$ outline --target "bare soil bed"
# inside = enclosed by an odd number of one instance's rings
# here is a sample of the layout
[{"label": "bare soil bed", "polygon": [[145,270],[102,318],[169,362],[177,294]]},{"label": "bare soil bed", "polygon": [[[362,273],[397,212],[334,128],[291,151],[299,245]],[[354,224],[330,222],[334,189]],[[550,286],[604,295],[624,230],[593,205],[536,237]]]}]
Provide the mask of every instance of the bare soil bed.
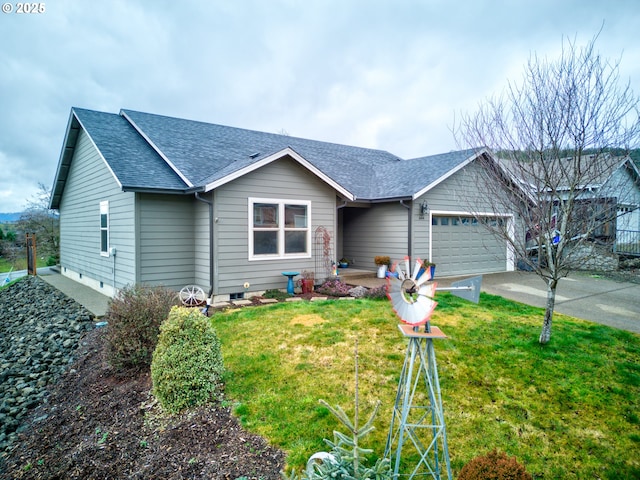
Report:
[{"label": "bare soil bed", "polygon": [[11,479],[226,479],[278,479],[285,462],[285,453],[271,446],[262,437],[246,432],[231,414],[229,407],[221,405],[202,407],[192,412],[169,418],[162,416],[150,393],[151,383],[149,371],[125,377],[116,376],[105,361],[103,329],[94,329],[82,338],[75,362],[54,387],[45,401],[31,413],[16,443],[0,462],[0,477]]}]

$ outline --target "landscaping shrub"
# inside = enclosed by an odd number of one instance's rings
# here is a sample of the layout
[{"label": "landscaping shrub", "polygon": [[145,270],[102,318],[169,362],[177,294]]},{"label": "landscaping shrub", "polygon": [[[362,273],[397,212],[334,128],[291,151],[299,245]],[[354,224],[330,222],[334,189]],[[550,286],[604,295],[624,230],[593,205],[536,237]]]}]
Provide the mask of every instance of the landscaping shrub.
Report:
[{"label": "landscaping shrub", "polygon": [[320,294],[325,295],[336,297],[342,297],[349,296],[349,292],[352,287],[336,279],[337,280],[329,280],[324,283],[319,287],[315,290]]},{"label": "landscaping shrub", "polygon": [[167,320],[161,325],[158,343],[153,355],[151,372],[154,394],[164,409],[170,413],[176,413],[220,398],[222,393],[222,376],[224,369],[219,338],[209,320],[199,310],[182,307],[173,307]]},{"label": "landscaping shrub", "polygon": [[172,305],[176,304],[178,300],[175,292],[164,288],[156,287],[154,288],[137,285],[126,287],[119,291],[118,295],[111,301],[105,319],[108,323],[106,336],[108,360],[111,366],[122,372],[124,370],[139,370],[150,366],[153,352],[157,343],[160,325],[167,317]]},{"label": "landscaping shrub", "polygon": [[477,457],[473,459],[463,467],[458,476],[458,480],[532,480],[532,476],[528,473],[522,465],[518,463],[515,457],[509,457],[503,452],[499,452],[495,449],[485,455]]},{"label": "landscaping shrub", "polygon": [[289,294],[278,289],[267,289],[264,294],[264,298],[270,298],[275,299],[279,301],[284,301],[285,299],[290,297],[290,295]]},{"label": "landscaping shrub", "polygon": [[370,299],[387,299],[387,289],[386,285],[382,285],[382,286],[369,289],[367,291],[364,296],[365,298]]}]

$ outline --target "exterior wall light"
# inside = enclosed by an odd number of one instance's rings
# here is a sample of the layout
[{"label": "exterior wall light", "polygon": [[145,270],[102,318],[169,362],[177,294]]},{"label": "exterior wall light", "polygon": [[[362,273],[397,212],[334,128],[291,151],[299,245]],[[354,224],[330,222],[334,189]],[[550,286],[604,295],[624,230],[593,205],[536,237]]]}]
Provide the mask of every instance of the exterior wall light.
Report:
[{"label": "exterior wall light", "polygon": [[428,208],[429,208],[427,203],[426,200],[423,200],[420,207],[420,219],[424,219],[425,216],[428,212]]}]

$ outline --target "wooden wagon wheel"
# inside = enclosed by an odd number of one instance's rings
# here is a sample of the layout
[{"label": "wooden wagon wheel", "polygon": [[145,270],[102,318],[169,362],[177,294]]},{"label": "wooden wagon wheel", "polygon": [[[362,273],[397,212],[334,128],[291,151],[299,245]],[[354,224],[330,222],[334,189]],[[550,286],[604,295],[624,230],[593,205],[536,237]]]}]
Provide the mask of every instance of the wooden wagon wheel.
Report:
[{"label": "wooden wagon wheel", "polygon": [[203,305],[206,301],[206,295],[202,288],[196,285],[187,285],[181,289],[179,293],[179,297],[182,303],[186,306],[193,307]]}]

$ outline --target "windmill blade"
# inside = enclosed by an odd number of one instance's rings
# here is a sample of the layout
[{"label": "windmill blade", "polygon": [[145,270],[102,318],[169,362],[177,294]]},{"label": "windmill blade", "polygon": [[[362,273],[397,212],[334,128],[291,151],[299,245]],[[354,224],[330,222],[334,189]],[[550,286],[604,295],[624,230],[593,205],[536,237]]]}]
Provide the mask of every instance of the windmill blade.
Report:
[{"label": "windmill blade", "polygon": [[431,314],[435,308],[436,304],[425,297],[420,298],[426,298],[427,302],[423,302],[419,301],[410,305],[411,308],[407,308],[405,313],[400,319],[405,323],[416,326],[426,324],[429,320]]},{"label": "windmill blade", "polygon": [[419,296],[415,305],[419,305],[424,309],[423,318],[421,324],[426,323],[430,318],[438,303],[430,298],[422,296]]},{"label": "windmill blade", "polygon": [[398,278],[401,280],[405,280],[406,278],[406,277],[401,265],[397,263],[396,270],[398,274]]},{"label": "windmill blade", "polygon": [[397,306],[396,313],[404,323],[412,323],[405,319],[409,319],[412,315],[412,309],[411,309],[409,304],[402,300]]},{"label": "windmill blade", "polygon": [[431,269],[428,268],[423,270],[425,271],[419,277],[416,282],[416,286],[420,286],[428,281],[432,279],[431,274]]},{"label": "windmill blade", "polygon": [[420,259],[416,259],[416,261],[414,265],[414,269],[413,272],[412,277],[411,277],[414,282],[416,281],[419,274],[419,272],[422,266],[422,262]]},{"label": "windmill blade", "polygon": [[402,282],[394,277],[390,277],[389,286],[388,290],[387,295],[390,300],[392,304],[392,307],[398,316],[402,319],[407,315],[407,308],[409,305],[405,300],[404,295],[401,288]]},{"label": "windmill blade", "polygon": [[410,258],[407,256],[406,255],[404,259],[405,265],[405,271],[407,279],[411,274],[410,271]]},{"label": "windmill blade", "polygon": [[434,299],[437,286],[437,283],[431,283],[433,284],[426,285],[422,285],[418,290],[418,295],[427,297],[432,298]]},{"label": "windmill blade", "polygon": [[388,282],[387,295],[394,306],[398,301],[403,301],[402,291],[401,289],[402,281],[395,277],[388,277]]},{"label": "windmill blade", "polygon": [[397,274],[397,278],[401,280],[404,280],[405,278],[404,274],[398,262],[394,262],[391,268],[391,272]]}]

